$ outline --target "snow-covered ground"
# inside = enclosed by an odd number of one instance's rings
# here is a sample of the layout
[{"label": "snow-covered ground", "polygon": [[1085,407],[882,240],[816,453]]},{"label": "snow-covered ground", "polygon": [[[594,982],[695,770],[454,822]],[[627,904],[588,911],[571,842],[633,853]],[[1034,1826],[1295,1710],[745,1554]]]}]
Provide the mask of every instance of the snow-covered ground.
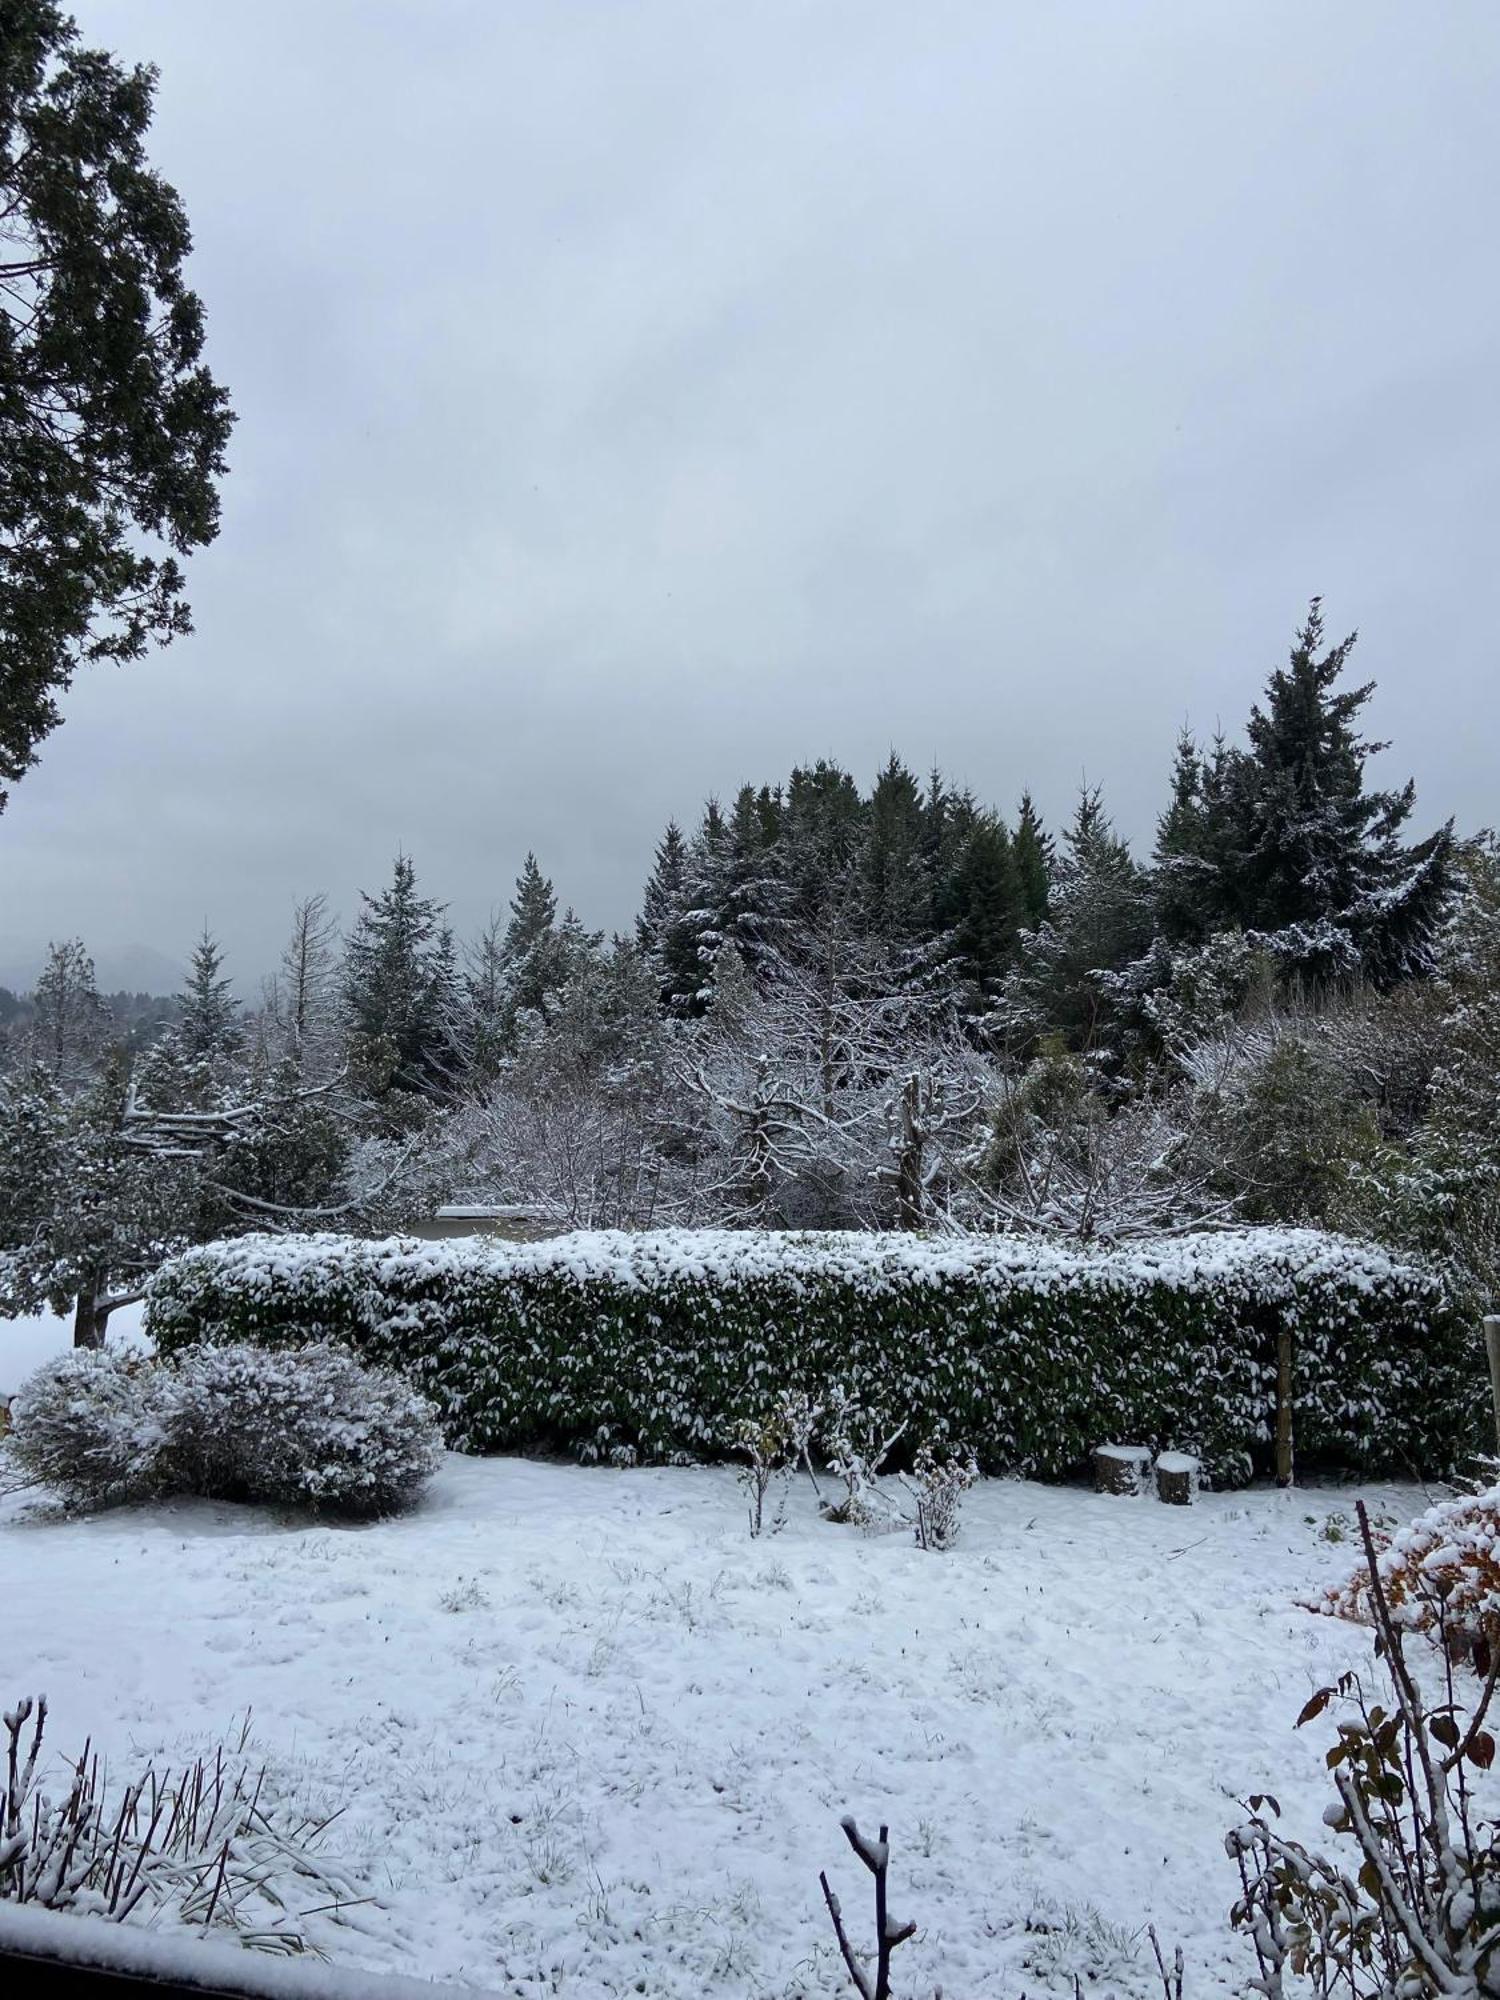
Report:
[{"label": "snow-covered ground", "polygon": [[[729,1470],[591,1470],[534,1461],[450,1459],[419,1512],[382,1526],[334,1529],[227,1506],[182,1503],[70,1522],[0,1501],[4,1693],[47,1692],[59,1751],[91,1734],[117,1766],[218,1741],[252,1709],[254,1745],[278,1789],[326,1810],[348,1803],[327,1844],[361,1870],[377,1900],[321,1939],[352,1963],[465,1979],[514,1994],[786,1995],[842,1992],[816,1877],[827,1865],[859,1938],[868,1928],[868,1884],[838,1830],[842,1812],[893,1826],[893,1907],[922,1925],[898,1958],[900,1992],[965,1996],[1070,1989],[1073,1968],[1125,1995],[1154,1989],[1145,1922],[1184,1947],[1194,1998],[1244,1986],[1249,1953],[1224,1925],[1235,1882],[1221,1839],[1246,1792],[1273,1789],[1293,1829],[1319,1837],[1332,1716],[1298,1733],[1292,1724],[1309,1690],[1368,1655],[1363,1633],[1296,1608],[1298,1599],[1350,1567],[1352,1548],[1325,1524],[1353,1510],[1349,1494],[1206,1495],[1190,1510],[1023,1483],[987,1482],[968,1499],[962,1543],[947,1556],[823,1523],[798,1489],[783,1533],[753,1541]],[[1406,1514],[1423,1496],[1384,1490],[1381,1506]]]}]

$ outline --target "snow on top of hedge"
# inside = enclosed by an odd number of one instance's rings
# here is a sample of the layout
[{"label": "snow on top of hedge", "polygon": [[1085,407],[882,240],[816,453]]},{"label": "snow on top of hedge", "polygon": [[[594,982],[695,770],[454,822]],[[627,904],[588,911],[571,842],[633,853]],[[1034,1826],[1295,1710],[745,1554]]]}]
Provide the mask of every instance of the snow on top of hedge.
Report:
[{"label": "snow on top of hedge", "polygon": [[481,1238],[430,1241],[401,1237],[367,1240],[329,1234],[298,1236],[255,1234],[202,1246],[167,1265],[152,1288],[166,1293],[191,1276],[245,1290],[371,1281],[378,1285],[418,1285],[443,1280],[562,1277],[578,1282],[651,1289],[702,1281],[724,1288],[771,1280],[837,1282],[875,1293],[952,1281],[1043,1289],[1081,1281],[1134,1287],[1157,1282],[1185,1289],[1241,1285],[1261,1296],[1283,1295],[1297,1285],[1328,1281],[1366,1291],[1436,1287],[1437,1280],[1373,1246],[1313,1230],[1265,1228],[1179,1235],[1097,1247],[1019,1236],[943,1237],[871,1232],[790,1232],[675,1229],[645,1233],[589,1230],[524,1244]]}]

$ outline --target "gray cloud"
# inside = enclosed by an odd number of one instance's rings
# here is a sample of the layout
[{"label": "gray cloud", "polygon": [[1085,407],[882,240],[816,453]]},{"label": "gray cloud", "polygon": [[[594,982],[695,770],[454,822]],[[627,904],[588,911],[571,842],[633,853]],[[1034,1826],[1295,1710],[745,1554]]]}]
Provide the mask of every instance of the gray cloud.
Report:
[{"label": "gray cloud", "polygon": [[624,923],[665,817],[824,753],[867,778],[893,745],[1007,805],[1027,783],[1054,817],[1087,772],[1133,837],[1147,839],[1179,723],[1238,725],[1313,590],[1339,629],[1358,623],[1393,775],[1416,775],[1424,819],[1493,817],[1500,401],[1492,224],[1500,22],[1489,0],[1419,14],[1391,0],[1016,4],[502,5],[76,0],[84,35],[163,69],[154,155],[189,204],[215,362],[240,410],[221,539],[193,565],[196,636],[141,666],[81,678],[60,731],[0,822],[0,961],[77,931],[103,954],[135,941],[178,952],[208,915],[247,980],[272,962],[292,899],[322,886],[347,913],[403,845],[464,928],[503,900],[528,845],[590,922]]}]

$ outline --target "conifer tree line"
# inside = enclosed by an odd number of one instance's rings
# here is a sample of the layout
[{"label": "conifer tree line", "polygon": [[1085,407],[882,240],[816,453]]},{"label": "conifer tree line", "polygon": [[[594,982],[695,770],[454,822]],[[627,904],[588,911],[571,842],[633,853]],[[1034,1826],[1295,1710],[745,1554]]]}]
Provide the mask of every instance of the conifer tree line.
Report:
[{"label": "conifer tree line", "polygon": [[1490,1295],[1500,1259],[1500,879],[1489,837],[1413,831],[1414,791],[1372,785],[1361,723],[1374,689],[1349,677],[1353,638],[1329,644],[1316,601],[1238,741],[1181,739],[1150,854],[1133,854],[1094,787],[1050,830],[1024,790],[1005,814],[893,755],[867,789],[829,760],[742,790],[660,836],[631,931],[606,939],[564,908],[535,856],[527,855],[508,904],[476,938],[459,940],[406,854],[342,929],[321,895],[297,907],[281,963],[256,1004],[239,1004],[210,931],[197,941],[186,986],[163,1017],[125,1022],[100,998],[83,944],[56,944],[40,981],[0,1026],[0,1314],[70,1302],[80,1340],[92,1341],[162,1259],[191,1241],[252,1228],[390,1230],[451,1201],[524,1206],[555,1226],[717,1225],[1022,1230],[1093,1237],[1262,1220],[1355,1230],[1448,1262],[1458,1282]]}]

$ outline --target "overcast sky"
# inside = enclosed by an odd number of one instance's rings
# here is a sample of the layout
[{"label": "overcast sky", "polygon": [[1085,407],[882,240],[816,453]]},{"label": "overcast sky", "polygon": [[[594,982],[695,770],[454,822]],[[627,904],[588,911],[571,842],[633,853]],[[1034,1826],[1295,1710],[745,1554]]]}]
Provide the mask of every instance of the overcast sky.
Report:
[{"label": "overcast sky", "polygon": [[1179,725],[1238,727],[1314,591],[1339,632],[1357,624],[1389,775],[1417,777],[1420,822],[1499,818],[1500,356],[1497,352],[1500,14],[1494,0],[1050,0],[752,0],[535,0],[73,0],[86,39],[162,69],[152,155],[189,208],[212,363],[238,408],[220,539],[191,564],[196,635],[132,667],[89,671],[0,823],[0,979],[24,977],[47,937],[80,933],[108,968],[131,945],[179,956],[207,917],[248,987],[273,963],[293,900],[320,887],[347,916],[402,846],[465,931],[506,899],[528,846],[588,922],[625,925],[664,820],[824,754],[867,780],[893,747],[1008,809],[1024,784],[1059,818],[1082,777],[1101,782],[1121,828],[1147,844]]}]

